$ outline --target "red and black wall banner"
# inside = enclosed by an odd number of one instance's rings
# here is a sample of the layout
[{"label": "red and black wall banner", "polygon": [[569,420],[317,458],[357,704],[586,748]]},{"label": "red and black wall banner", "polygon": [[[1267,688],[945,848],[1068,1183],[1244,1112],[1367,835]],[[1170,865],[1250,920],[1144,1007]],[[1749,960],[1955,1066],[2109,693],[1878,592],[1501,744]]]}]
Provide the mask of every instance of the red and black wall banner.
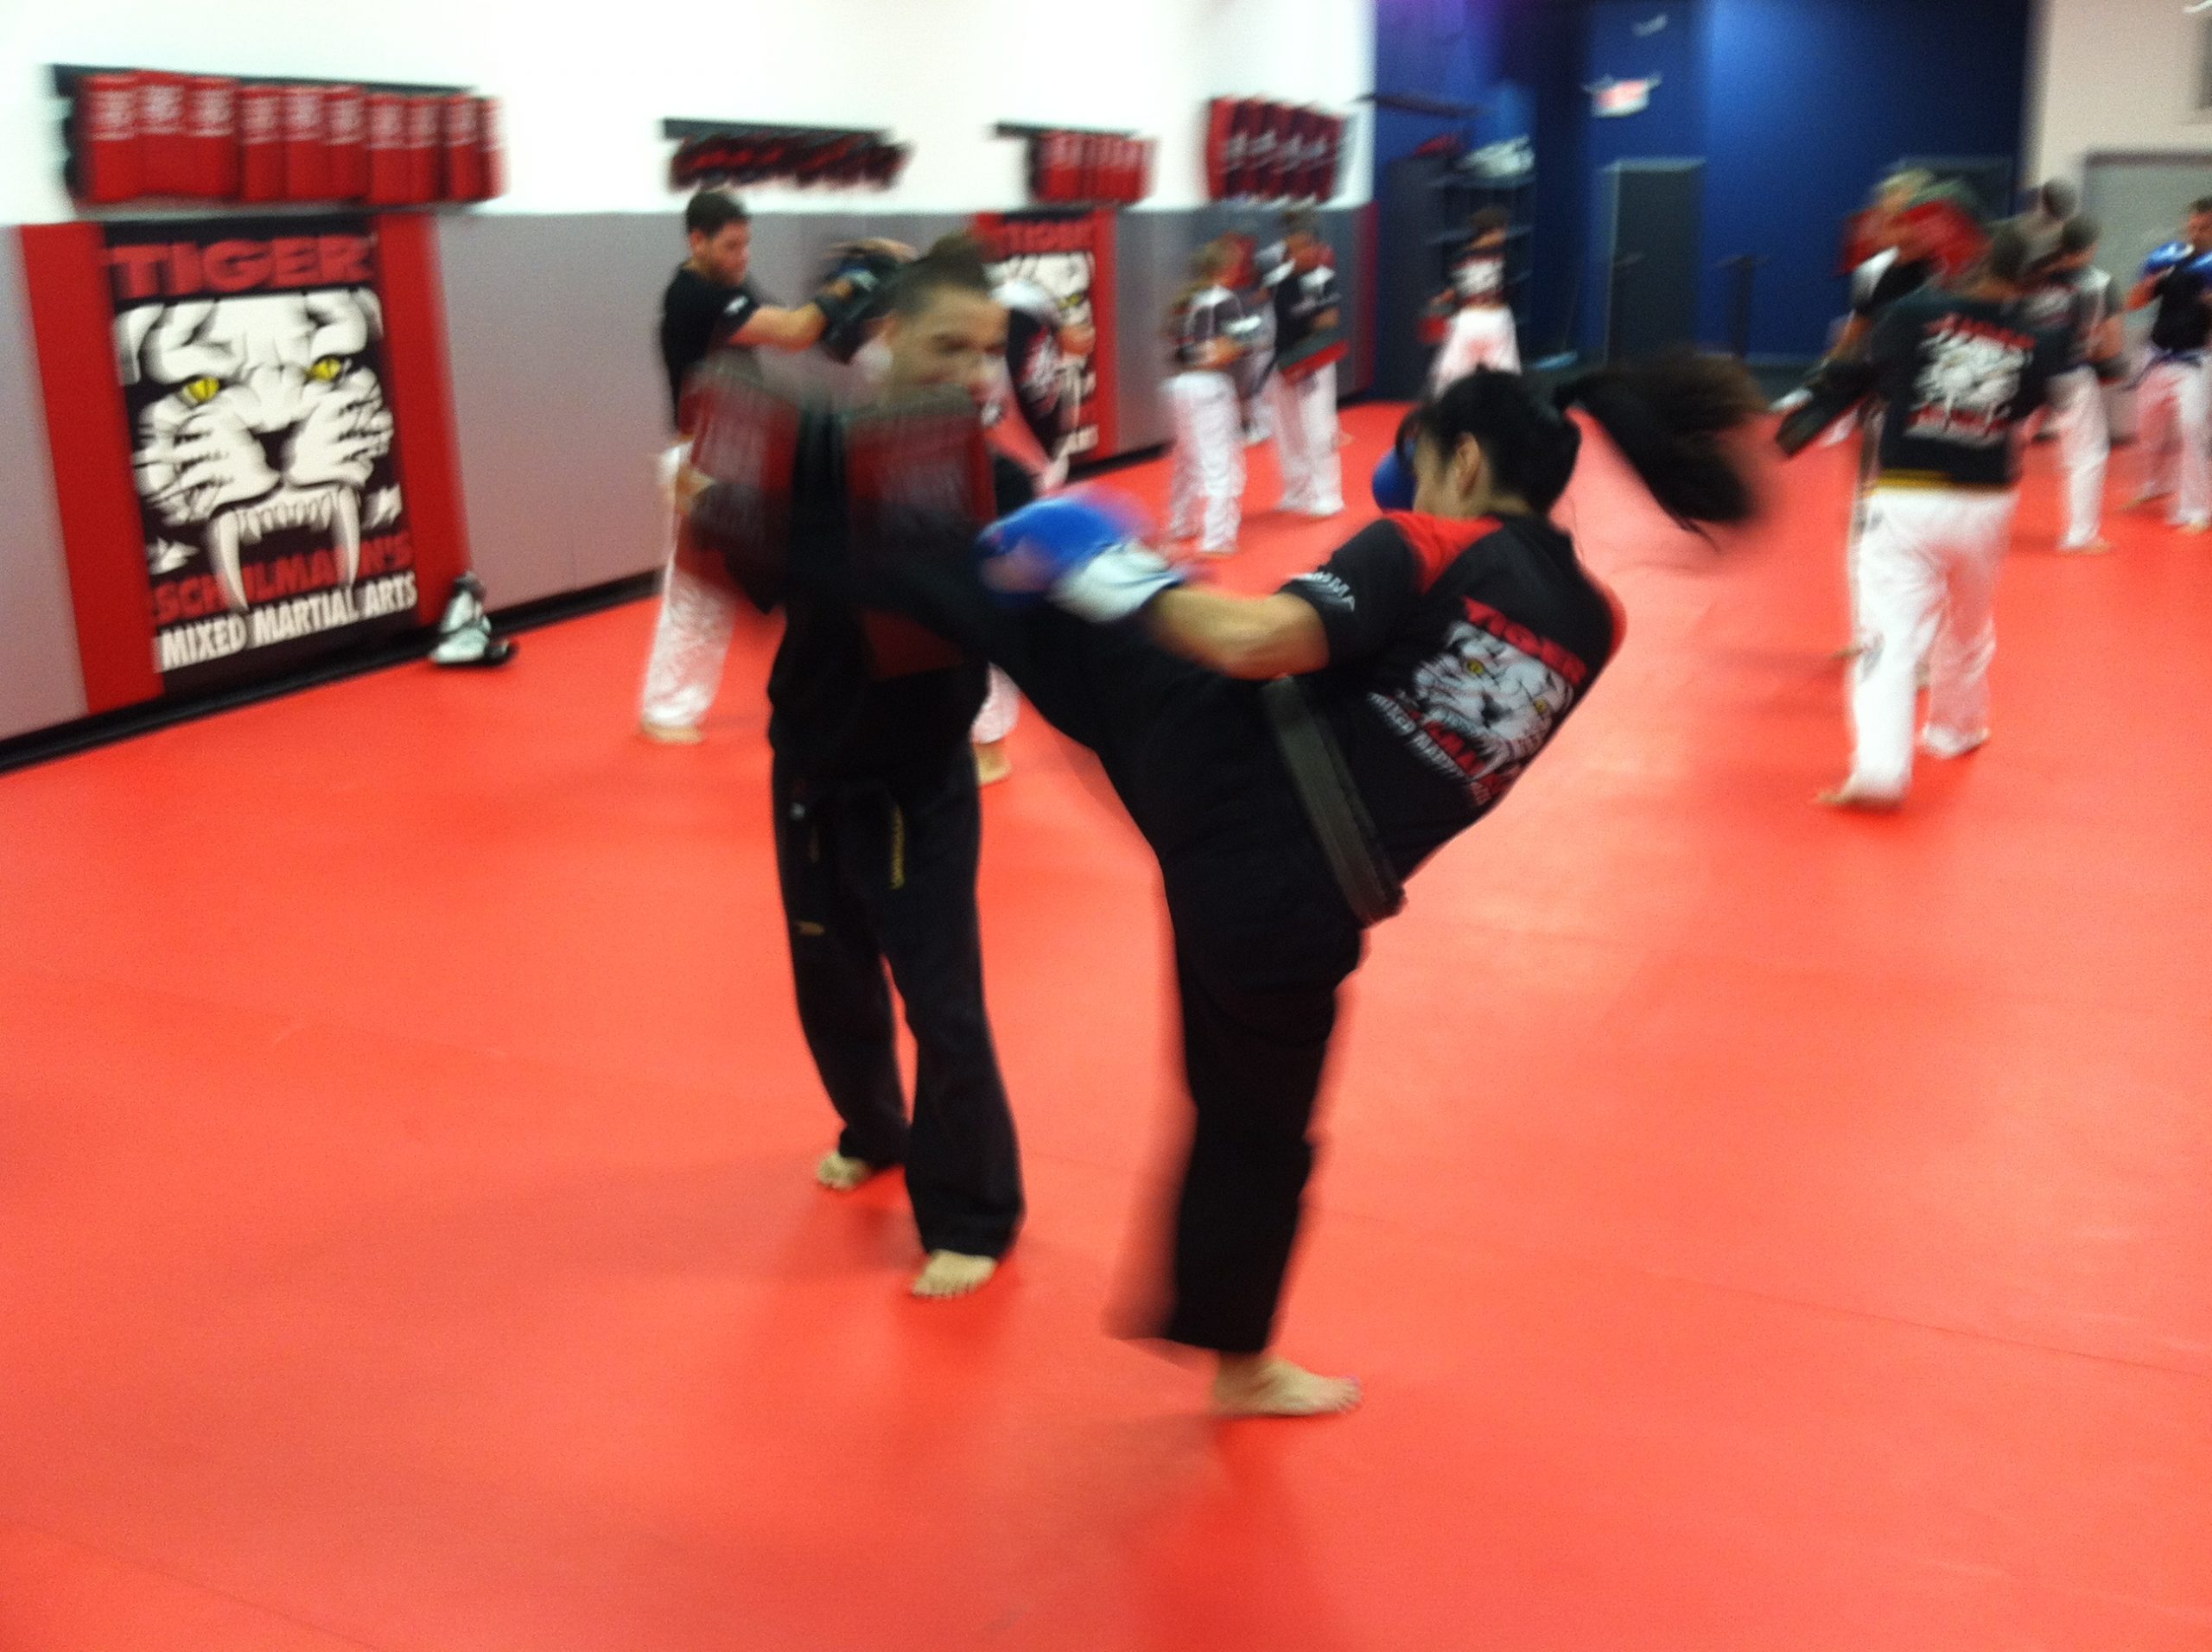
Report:
[{"label": "red and black wall banner", "polygon": [[992,253],[995,281],[1024,280],[1041,289],[1058,304],[1063,328],[1089,330],[1093,346],[1085,355],[1063,352],[1065,453],[1077,462],[1118,452],[1115,413],[1115,214],[1109,211],[979,214],[974,226]]},{"label": "red and black wall banner", "polygon": [[422,270],[429,245],[412,222],[349,216],[149,221],[37,226],[22,232],[89,709],[98,712],[163,693],[193,694],[291,672],[322,656],[413,627],[442,602],[452,578],[465,566],[447,393],[422,394],[425,351],[442,372],[442,324]]}]

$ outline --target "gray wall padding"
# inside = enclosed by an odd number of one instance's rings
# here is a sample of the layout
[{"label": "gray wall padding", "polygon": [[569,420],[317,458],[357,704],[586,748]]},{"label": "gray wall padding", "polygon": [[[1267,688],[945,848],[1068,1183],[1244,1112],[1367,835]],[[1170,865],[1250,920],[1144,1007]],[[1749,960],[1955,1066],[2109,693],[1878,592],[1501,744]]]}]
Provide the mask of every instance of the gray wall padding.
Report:
[{"label": "gray wall padding", "polygon": [[10,232],[0,252],[0,479],[10,505],[5,532],[0,536],[0,735],[4,738],[80,718],[86,714],[73,607],[48,451],[41,382],[25,295],[20,238]]},{"label": "gray wall padding", "polygon": [[[665,524],[655,479],[656,458],[670,440],[666,394],[654,340],[660,292],[685,253],[679,218],[675,214],[441,216],[437,229],[470,552],[494,605],[505,607],[588,588],[656,569],[664,556]],[[0,263],[0,476],[13,505],[0,560],[0,739],[73,721],[86,712],[18,250],[14,240]],[[1158,387],[1167,373],[1160,326],[1193,249],[1211,236],[1241,227],[1274,239],[1275,214],[1225,206],[1196,212],[1122,213],[1117,239],[1117,414],[1122,452],[1156,447],[1168,434]],[[794,304],[812,289],[823,250],[836,240],[877,234],[921,246],[969,221],[950,213],[763,216],[755,221],[754,280],[772,300]],[[1359,292],[1355,213],[1324,213],[1357,330],[1367,326],[1368,296]],[[779,378],[838,393],[851,389],[849,373],[810,353],[766,358]],[[1360,388],[1341,370],[1340,391]]]},{"label": "gray wall padding", "polygon": [[[665,394],[653,339],[660,292],[685,251],[678,220],[670,216],[451,216],[439,225],[456,412],[472,555],[494,604],[505,607],[651,570],[664,554],[653,462],[668,439]],[[1164,443],[1168,433],[1159,388],[1167,372],[1160,327],[1193,250],[1212,236],[1240,227],[1274,238],[1275,214],[1227,206],[1191,213],[1123,213],[1117,235],[1116,279],[1119,448],[1126,453]],[[843,213],[756,219],[753,280],[772,302],[798,303],[812,289],[829,245],[868,234],[922,245],[968,223],[955,214]],[[851,389],[849,374],[817,355],[762,354],[776,379],[839,395]],[[1367,307],[1358,292],[1355,213],[1324,213],[1324,228],[1347,281],[1353,327],[1366,327]],[[1340,369],[1340,391],[1360,388]]]}]

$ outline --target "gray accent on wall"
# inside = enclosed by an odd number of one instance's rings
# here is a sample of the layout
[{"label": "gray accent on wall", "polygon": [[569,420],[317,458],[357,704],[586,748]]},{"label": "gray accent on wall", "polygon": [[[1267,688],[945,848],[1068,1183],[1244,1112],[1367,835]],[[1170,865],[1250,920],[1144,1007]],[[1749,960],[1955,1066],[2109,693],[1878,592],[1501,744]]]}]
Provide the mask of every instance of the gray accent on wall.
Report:
[{"label": "gray accent on wall", "polygon": [[[665,556],[665,517],[656,480],[657,459],[671,440],[667,396],[655,339],[661,292],[686,253],[678,210],[664,214],[441,216],[438,232],[459,454],[471,553],[494,607],[508,607],[653,570]],[[17,240],[11,236],[0,263],[0,479],[12,505],[0,562],[0,739],[74,720],[86,713]],[[1124,452],[1158,445],[1168,435],[1158,387],[1167,374],[1160,324],[1193,250],[1211,235],[1245,226],[1274,238],[1274,213],[1224,206],[1196,213],[1124,213],[1120,225],[1116,278],[1119,446]],[[880,235],[921,247],[969,221],[955,214],[846,213],[761,217],[755,221],[753,281],[772,302],[797,304],[810,294],[834,241]],[[763,355],[771,375],[785,383],[849,394],[854,376],[813,353]],[[1324,230],[1336,251],[1355,329],[1366,326],[1367,295],[1360,293],[1353,212],[1324,213]]]},{"label": "gray accent on wall", "polygon": [[[665,555],[664,519],[655,476],[658,455],[672,439],[656,334],[662,291],[687,252],[678,210],[664,215],[448,216],[439,226],[458,440],[472,558],[493,605],[504,607],[654,569]],[[878,235],[922,245],[966,221],[949,215],[830,214],[760,218],[755,221],[752,281],[772,303],[798,304],[813,290],[828,247],[841,240]],[[774,380],[841,394],[850,391],[850,374],[816,353],[761,353]]]},{"label": "gray accent on wall", "polygon": [[0,739],[86,715],[73,606],[49,456],[42,394],[22,268],[20,238],[10,228],[0,248],[0,485],[6,486],[9,508],[5,536],[0,536]]}]

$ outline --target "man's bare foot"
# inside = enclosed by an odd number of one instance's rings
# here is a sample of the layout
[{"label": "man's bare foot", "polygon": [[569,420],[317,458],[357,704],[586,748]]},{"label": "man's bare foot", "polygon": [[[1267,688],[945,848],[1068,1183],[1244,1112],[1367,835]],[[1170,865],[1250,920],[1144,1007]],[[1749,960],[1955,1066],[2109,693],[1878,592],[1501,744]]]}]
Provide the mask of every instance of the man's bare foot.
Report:
[{"label": "man's bare foot", "polygon": [[918,1298],[937,1299],[963,1296],[980,1289],[995,1274],[999,1264],[995,1258],[968,1255],[945,1250],[931,1251],[926,1264],[912,1286],[912,1293]]},{"label": "man's bare foot", "polygon": [[1964,733],[1931,727],[1922,732],[1917,743],[1921,750],[1941,759],[1958,759],[1972,753],[1987,742],[1991,734],[1986,728]]},{"label": "man's bare foot", "polygon": [[1847,781],[1844,785],[1818,795],[1816,801],[1829,807],[1879,812],[1891,812],[1900,808],[1904,799],[1902,792],[1880,791]]},{"label": "man's bare foot", "polygon": [[1355,1408],[1361,1400],[1361,1386],[1356,1379],[1324,1377],[1274,1356],[1222,1356],[1211,1390],[1212,1410],[1223,1417],[1314,1417],[1343,1414]]},{"label": "man's bare foot", "polygon": [[974,747],[978,786],[988,786],[1005,780],[1011,773],[1011,762],[1003,740],[985,743],[978,741]]},{"label": "man's bare foot", "polygon": [[1864,651],[1863,645],[1854,642],[1832,651],[1828,658],[1838,662],[1848,662],[1857,659]]},{"label": "man's bare foot", "polygon": [[833,1191],[844,1192],[854,1191],[879,1172],[880,1167],[861,1160],[848,1157],[833,1150],[823,1157],[816,1168],[816,1179],[822,1186]]},{"label": "man's bare foot", "polygon": [[2075,543],[2061,543],[2056,548],[2061,555],[2078,556],[2092,556],[2109,553],[2113,548],[2108,540],[2100,537],[2087,541]]},{"label": "man's bare foot", "polygon": [[657,723],[650,721],[640,722],[639,732],[643,737],[652,742],[671,745],[689,745],[701,743],[703,736],[696,728],[683,725]]}]

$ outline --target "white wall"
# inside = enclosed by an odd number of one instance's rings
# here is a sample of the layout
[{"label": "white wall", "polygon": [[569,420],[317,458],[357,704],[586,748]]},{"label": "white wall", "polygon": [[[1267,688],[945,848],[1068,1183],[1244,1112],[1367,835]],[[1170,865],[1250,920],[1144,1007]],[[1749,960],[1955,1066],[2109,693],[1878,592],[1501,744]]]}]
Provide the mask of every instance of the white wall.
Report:
[{"label": "white wall", "polygon": [[1027,0],[655,0],[567,6],[531,0],[372,0],[334,27],[331,13],[288,0],[0,0],[0,221],[51,221],[70,216],[45,65],[56,61],[245,73],[473,85],[505,100],[511,193],[491,209],[522,213],[665,212],[679,199],[666,188],[664,116],[885,128],[916,149],[901,184],[890,193],[758,191],[751,197],[766,210],[957,210],[1014,207],[1024,201],[1023,145],[987,136],[997,119],[1134,130],[1160,140],[1152,206],[1199,205],[1203,104],[1212,95],[1262,95],[1357,113],[1339,205],[1368,198],[1367,109],[1352,101],[1374,86],[1374,0],[1112,0],[1079,8]]},{"label": "white wall", "polygon": [[2099,151],[2212,150],[2212,119],[2198,116],[2193,105],[2207,15],[2185,16],[2181,0],[2043,0],[2031,66],[2026,149],[2028,176],[2080,175],[2084,154]]}]

